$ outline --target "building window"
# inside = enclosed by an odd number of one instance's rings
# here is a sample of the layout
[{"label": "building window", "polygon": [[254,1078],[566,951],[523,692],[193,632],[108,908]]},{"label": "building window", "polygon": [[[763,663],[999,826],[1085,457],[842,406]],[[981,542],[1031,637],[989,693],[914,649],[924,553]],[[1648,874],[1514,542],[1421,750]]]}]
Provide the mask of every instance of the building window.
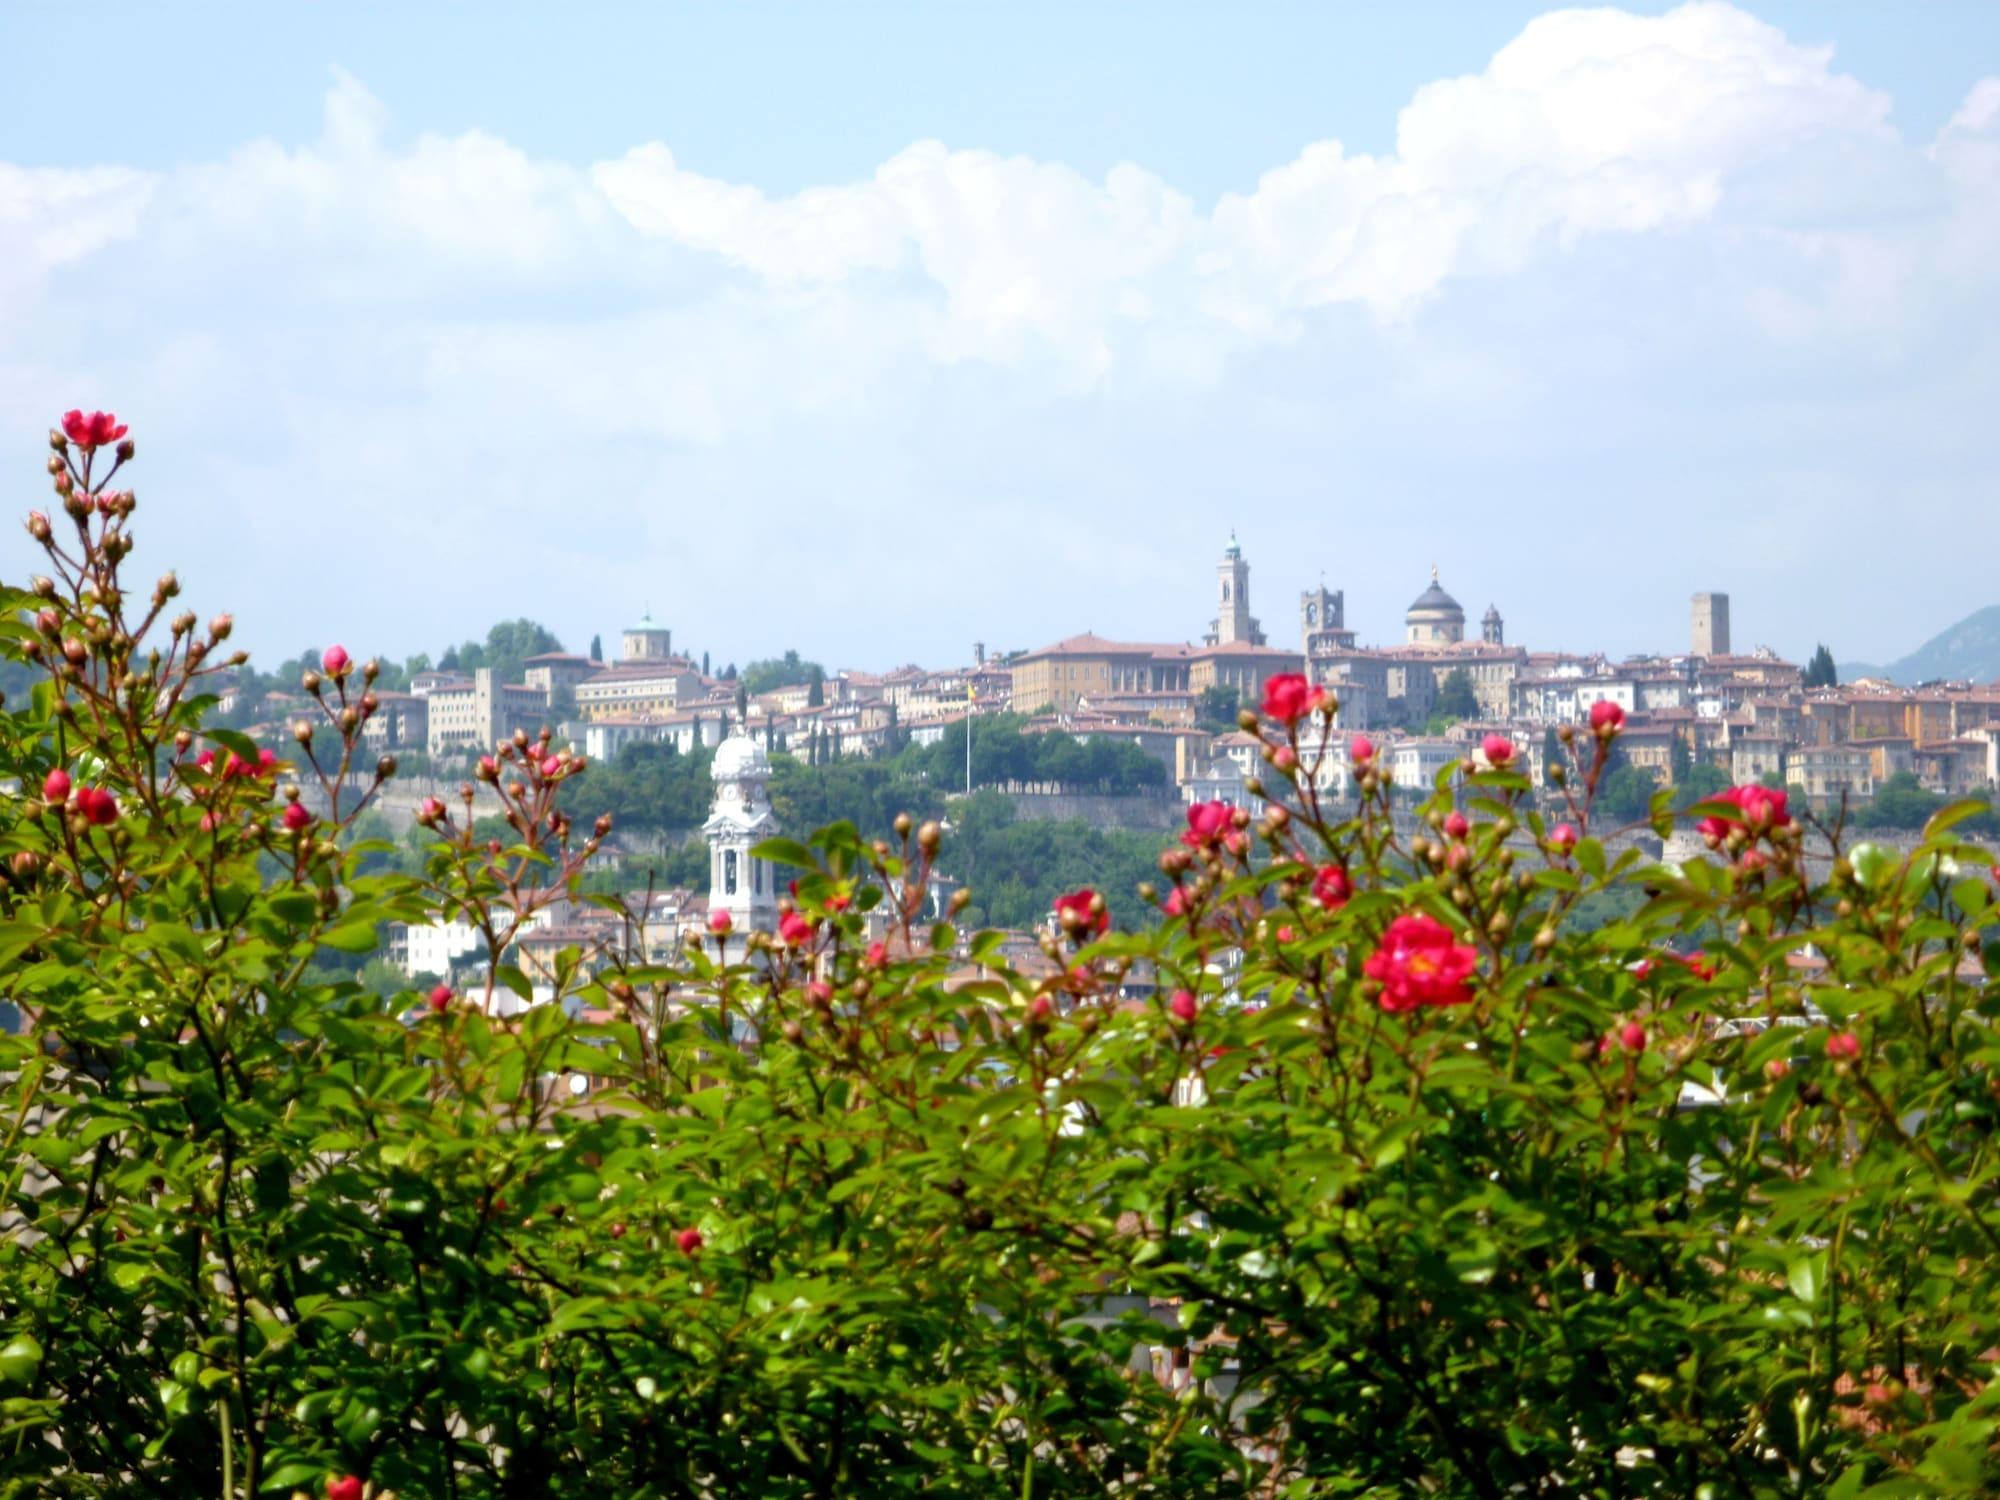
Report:
[{"label": "building window", "polygon": [[761,895],[763,891],[763,874],[764,864],[760,859],[752,858],[750,862],[753,894]]},{"label": "building window", "polygon": [[724,852],[724,894],[731,896],[736,895],[738,880],[738,857],[736,851],[729,850]]}]

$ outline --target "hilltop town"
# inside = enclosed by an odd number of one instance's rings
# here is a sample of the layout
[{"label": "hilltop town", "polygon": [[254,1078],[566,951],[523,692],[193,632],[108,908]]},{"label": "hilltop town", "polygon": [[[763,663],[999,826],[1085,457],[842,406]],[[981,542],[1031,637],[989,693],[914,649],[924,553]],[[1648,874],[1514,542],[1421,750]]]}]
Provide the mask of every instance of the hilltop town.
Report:
[{"label": "hilltop town", "polygon": [[[515,732],[550,726],[595,762],[610,762],[635,743],[714,749],[732,734],[750,734],[769,752],[823,759],[878,756],[902,744],[936,744],[950,727],[998,713],[1022,716],[1024,731],[1131,744],[1158,761],[1184,800],[1243,800],[1242,781],[1256,774],[1256,741],[1233,727],[1239,706],[1253,706],[1270,677],[1298,672],[1338,696],[1337,730],[1371,733],[1402,786],[1423,785],[1489,731],[1514,735],[1540,781],[1549,729],[1577,721],[1594,701],[1610,700],[1626,712],[1622,762],[1655,785],[1673,786],[1703,766],[1732,782],[1765,781],[1797,787],[1813,805],[1865,800],[1899,774],[1943,796],[1972,793],[2000,783],[2000,683],[1939,682],[1911,688],[1876,679],[1826,684],[1767,648],[1735,649],[1727,594],[1694,594],[1685,648],[1613,660],[1601,653],[1535,649],[1508,642],[1502,613],[1490,604],[1471,635],[1466,610],[1434,573],[1406,610],[1400,641],[1365,645],[1346,620],[1343,593],[1319,587],[1300,594],[1295,647],[1274,645],[1251,607],[1251,566],[1232,538],[1217,566],[1215,613],[1196,642],[1117,642],[1086,631],[1003,656],[976,645],[967,665],[872,672],[802,667],[795,680],[760,692],[674,649],[671,629],[647,617],[621,631],[614,659],[556,651],[525,657],[518,681],[497,681],[495,668],[419,670],[398,691],[383,690],[365,733],[370,749],[417,757],[443,775]],[[240,722],[281,732],[299,698],[280,691]]]},{"label": "hilltop town", "polygon": [[[1508,735],[1535,785],[1545,785],[1561,726],[1578,723],[1601,700],[1624,712],[1616,766],[1601,788],[1599,826],[1644,821],[1653,793],[1667,787],[1682,805],[1745,782],[1787,787],[1800,810],[1847,814],[1891,793],[1919,809],[2000,784],[2000,684],[1833,682],[1830,659],[1802,668],[1766,648],[1735,649],[1727,594],[1694,594],[1684,649],[1623,658],[1510,644],[1500,609],[1488,604],[1472,633],[1465,608],[1433,570],[1404,613],[1400,640],[1369,644],[1347,620],[1343,593],[1320,586],[1299,595],[1295,646],[1277,645],[1253,610],[1250,563],[1233,537],[1216,564],[1212,614],[1193,641],[1132,643],[1079,632],[1035,649],[995,654],[975,645],[970,663],[941,669],[832,670],[790,657],[774,687],[675,651],[671,628],[647,616],[618,633],[615,656],[543,651],[520,658],[517,680],[502,666],[424,668],[379,691],[363,734],[369,748],[407,762],[383,808],[405,830],[419,797],[461,785],[474,757],[515,736],[549,729],[615,778],[630,755],[684,757],[706,768],[696,793],[707,805],[649,819],[613,838],[599,862],[617,887],[621,858],[676,845],[685,853],[670,881],[649,864],[644,894],[627,889],[628,915],[669,948],[725,908],[740,930],[768,930],[776,918],[779,878],[750,851],[782,828],[769,783],[788,766],[908,764],[912,750],[932,752],[917,774],[941,797],[985,790],[1005,794],[1019,819],[1086,819],[1114,839],[1121,828],[1157,836],[1196,802],[1253,807],[1266,744],[1235,722],[1277,675],[1299,673],[1337,698],[1329,749],[1310,769],[1322,798],[1351,798],[1349,739],[1366,732],[1397,787],[1416,798],[1490,733]],[[630,949],[600,912],[561,905],[522,941],[522,968],[533,978],[566,947]],[[389,958],[402,974],[448,973],[472,954],[473,933],[449,926],[390,934]],[[1042,770],[995,776],[986,747],[996,737],[1079,750],[1035,759]],[[279,690],[259,704],[224,702],[253,732],[282,736],[294,696]],[[1082,856],[1098,883],[1133,885]],[[829,803],[828,815],[862,816]]]}]

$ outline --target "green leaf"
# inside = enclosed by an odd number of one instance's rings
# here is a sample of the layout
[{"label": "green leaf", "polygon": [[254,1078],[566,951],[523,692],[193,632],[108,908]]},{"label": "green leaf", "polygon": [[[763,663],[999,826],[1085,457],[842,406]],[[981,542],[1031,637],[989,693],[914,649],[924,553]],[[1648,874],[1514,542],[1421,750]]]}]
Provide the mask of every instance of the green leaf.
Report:
[{"label": "green leaf", "polygon": [[773,838],[761,842],[751,849],[750,856],[783,865],[793,866],[805,872],[818,869],[818,861],[812,851],[804,845],[792,840],[781,838]]}]

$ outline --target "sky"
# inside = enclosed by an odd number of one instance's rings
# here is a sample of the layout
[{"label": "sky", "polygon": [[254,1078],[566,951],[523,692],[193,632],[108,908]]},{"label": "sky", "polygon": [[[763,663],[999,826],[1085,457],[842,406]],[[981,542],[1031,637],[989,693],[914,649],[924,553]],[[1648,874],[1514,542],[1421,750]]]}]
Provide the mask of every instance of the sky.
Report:
[{"label": "sky", "polygon": [[[526,613],[579,649],[649,611],[718,665],[798,648],[832,666],[943,665],[1082,632],[1145,640],[1197,639],[1213,613],[1215,562],[1233,530],[1252,565],[1252,600],[1275,644],[1296,645],[1298,591],[1326,580],[1364,642],[1391,642],[1433,565],[1474,618],[1494,602],[1520,644],[1617,652],[1682,648],[1692,591],[1729,592],[1737,644],[1884,661],[1992,602],[2000,347],[2000,5],[1698,4],[1589,9],[1481,4],[1057,4],[94,6],[0,0],[0,461],[23,510],[40,503],[44,429],[69,406],[115,408],[139,441],[136,567],[178,571],[196,608],[234,610],[240,639],[268,658],[337,639],[359,652],[430,652]],[[10,531],[0,568],[18,580],[33,549]]]}]

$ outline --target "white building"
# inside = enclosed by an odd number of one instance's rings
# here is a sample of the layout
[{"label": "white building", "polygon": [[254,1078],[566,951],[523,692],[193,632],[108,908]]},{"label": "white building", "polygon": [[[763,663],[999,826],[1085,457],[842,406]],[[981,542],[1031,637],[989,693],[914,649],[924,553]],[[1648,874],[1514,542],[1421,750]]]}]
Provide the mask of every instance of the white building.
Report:
[{"label": "white building", "polygon": [[711,851],[710,911],[727,910],[737,933],[775,930],[779,881],[778,867],[749,853],[755,845],[776,835],[780,828],[769,803],[767,787],[772,768],[761,741],[739,731],[722,742],[710,767],[716,798],[703,832]]},{"label": "white building", "polygon": [[428,974],[448,979],[455,965],[478,950],[480,937],[476,929],[461,919],[417,925],[393,923],[389,930],[388,961],[408,976]]}]

